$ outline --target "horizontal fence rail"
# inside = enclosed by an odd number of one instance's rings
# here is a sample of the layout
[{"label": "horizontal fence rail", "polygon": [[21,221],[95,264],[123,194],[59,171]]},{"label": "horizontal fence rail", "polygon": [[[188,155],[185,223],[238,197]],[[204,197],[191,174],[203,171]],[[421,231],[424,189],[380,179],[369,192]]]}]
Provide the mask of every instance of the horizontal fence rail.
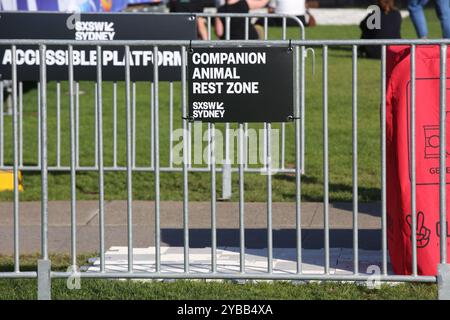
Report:
[{"label": "horizontal fence rail", "polygon": [[[381,46],[380,95],[380,132],[381,238],[381,273],[377,280],[390,281],[437,282],[436,277],[419,275],[417,269],[417,249],[415,232],[411,232],[412,250],[412,275],[393,275],[388,273],[386,180],[386,46],[391,45],[406,45],[411,47],[413,57],[418,45],[439,45],[444,58],[450,40],[283,40],[123,41],[100,42],[47,40],[0,40],[0,45],[11,46],[12,52],[22,45],[38,46],[41,54],[37,130],[36,165],[26,165],[23,135],[23,89],[17,78],[17,66],[14,58],[12,66],[12,157],[5,157],[4,146],[6,140],[3,98],[0,115],[0,169],[14,171],[14,272],[0,273],[0,278],[35,278],[39,273],[21,271],[19,256],[20,249],[19,236],[19,171],[35,171],[41,173],[42,189],[41,203],[42,223],[42,260],[48,260],[48,176],[51,172],[66,171],[70,173],[71,193],[71,263],[75,267],[77,255],[77,207],[76,178],[80,172],[89,171],[98,173],[100,272],[80,272],[81,278],[200,279],[323,280],[348,281],[368,281],[373,276],[359,271],[358,181],[358,47],[370,45]],[[248,166],[245,160],[247,124],[238,124],[237,166],[229,169],[239,175],[239,247],[240,263],[238,272],[218,272],[217,263],[216,173],[224,169],[217,167],[216,156],[217,131],[214,124],[207,124],[208,166],[199,169],[191,164],[192,140],[190,136],[193,124],[187,120],[187,49],[210,47],[292,47],[294,51],[294,82],[295,120],[282,127],[283,132],[288,131],[292,133],[290,142],[295,146],[294,168],[281,167],[277,172],[295,174],[295,211],[287,213],[295,215],[296,259],[297,269],[295,273],[280,273],[273,270],[273,236],[271,149],[273,140],[270,134],[276,124],[262,123],[265,135],[263,170],[267,170],[267,269],[260,273],[247,273],[245,263],[245,173],[261,172],[261,168]],[[94,164],[83,165],[79,156],[84,143],[79,134],[80,109],[79,84],[74,80],[73,57],[69,55],[68,81],[69,99],[69,157],[61,158],[63,145],[61,116],[62,84],[57,84],[56,132],[55,149],[56,159],[49,160],[48,106],[45,52],[50,46],[65,46],[70,53],[79,45],[93,46],[99,55],[104,46],[124,46],[126,54],[124,70],[125,106],[123,131],[126,137],[123,159],[118,152],[118,83],[113,83],[112,115],[114,125],[112,137],[113,152],[106,157],[105,120],[104,111],[106,107],[101,59],[97,61],[94,111],[92,115],[94,138],[93,150]],[[352,214],[353,274],[333,274],[330,269],[330,258],[329,179],[329,85],[329,50],[341,46],[351,47],[351,105],[352,123],[350,135],[352,140]],[[305,69],[306,47],[319,47],[322,52],[322,65],[323,181],[323,274],[308,273],[302,269],[301,178],[303,171],[304,147]],[[151,114],[148,129],[151,134],[150,145],[145,146],[148,164],[137,163],[138,144],[136,95],[137,85],[130,80],[130,49],[134,46],[151,46],[156,58],[159,46],[174,47],[181,50],[181,84],[167,84],[169,93],[168,112],[163,116],[161,89],[164,84],[159,81],[159,66],[153,69],[153,82],[146,88],[151,97],[148,102]],[[164,172],[182,172],[183,199],[182,203],[184,256],[183,273],[165,273],[161,266],[160,175]],[[106,270],[105,255],[105,172],[125,171],[127,194],[127,272],[111,272]],[[133,174],[137,172],[152,172],[154,176],[155,236],[155,272],[135,271],[133,256]],[[189,240],[189,216],[195,213],[189,211],[189,176],[193,171],[210,173],[211,199],[211,262],[209,272],[195,273],[191,270]],[[440,72],[440,189],[441,263],[446,265],[446,169],[445,139],[446,99],[446,59],[441,59]],[[181,120],[176,123],[182,125],[182,162],[177,168],[173,164],[173,154],[169,155],[169,165],[163,166],[161,156],[161,132],[168,129],[171,135],[175,127],[175,116]],[[415,61],[411,65],[411,123],[415,124],[416,66]],[[415,160],[412,156],[411,209],[416,209]],[[54,278],[68,278],[74,273],[51,271],[50,276]],[[413,155],[415,148],[415,126],[411,125],[412,145]],[[417,226],[416,218],[412,214],[412,231]],[[167,116],[167,127],[162,126],[160,120]],[[202,15],[209,21],[207,29],[211,29],[210,15]],[[180,108],[175,109],[175,99],[179,100]],[[282,141],[289,138],[284,132]]]}]

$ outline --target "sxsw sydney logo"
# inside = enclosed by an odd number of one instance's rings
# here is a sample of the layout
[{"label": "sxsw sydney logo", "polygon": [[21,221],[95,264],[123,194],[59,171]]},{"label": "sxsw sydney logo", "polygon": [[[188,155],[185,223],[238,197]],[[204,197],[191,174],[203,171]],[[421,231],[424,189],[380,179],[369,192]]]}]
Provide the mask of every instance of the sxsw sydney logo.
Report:
[{"label": "sxsw sydney logo", "polygon": [[114,40],[115,34],[116,34],[115,29],[114,22],[102,21],[81,21],[80,13],[74,13],[68,17],[66,23],[67,29],[75,31],[75,40],[84,41],[82,40],[95,41],[103,41]]}]

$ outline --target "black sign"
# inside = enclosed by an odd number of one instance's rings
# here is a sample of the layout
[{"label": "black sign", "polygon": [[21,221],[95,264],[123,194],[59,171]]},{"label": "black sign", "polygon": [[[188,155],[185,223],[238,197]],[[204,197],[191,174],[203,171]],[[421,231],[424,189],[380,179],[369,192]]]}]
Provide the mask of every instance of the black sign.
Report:
[{"label": "black sign", "polygon": [[287,48],[267,48],[196,48],[190,51],[188,64],[189,84],[189,117],[193,120],[208,122],[287,122],[293,115],[293,52]]},{"label": "black sign", "polygon": [[[161,15],[138,13],[96,14],[39,13],[21,12],[2,12],[0,16],[0,39],[41,39],[101,41],[124,40],[187,40],[196,39],[196,28],[195,19],[190,15]],[[74,74],[75,80],[96,80],[96,68],[97,54],[95,46],[74,46],[73,50]],[[18,46],[16,52],[16,61],[19,80],[39,81],[39,48],[35,46]],[[130,70],[132,81],[147,81],[153,79],[153,47],[131,47]],[[104,81],[120,81],[125,79],[124,47],[106,46],[102,48],[103,76]],[[181,77],[181,50],[173,47],[159,47],[158,52],[159,76],[161,81],[178,81]],[[46,59],[48,80],[68,80],[68,46],[47,46]],[[2,79],[11,79],[11,71],[12,53],[11,46],[0,46],[0,74]]]}]

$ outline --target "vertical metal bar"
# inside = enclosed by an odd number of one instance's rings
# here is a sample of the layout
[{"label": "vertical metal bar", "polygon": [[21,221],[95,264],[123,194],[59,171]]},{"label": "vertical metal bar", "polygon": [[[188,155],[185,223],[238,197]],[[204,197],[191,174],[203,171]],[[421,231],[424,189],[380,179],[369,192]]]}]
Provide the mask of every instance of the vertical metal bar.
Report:
[{"label": "vertical metal bar", "polygon": [[[208,123],[207,126],[208,138],[210,142],[211,140],[211,123]],[[207,149],[208,147],[208,154],[212,153],[211,152],[211,144],[208,144]],[[208,164],[208,168],[211,169],[211,161],[209,161]]]},{"label": "vertical metal bar", "polygon": [[[244,138],[243,142],[244,146],[243,146],[245,154],[244,155],[244,169],[247,169],[248,167],[248,154],[247,156],[248,148],[248,123],[244,123]],[[246,17],[245,20],[245,40],[249,40],[249,27],[250,21],[249,17]],[[245,265],[242,270],[246,271],[245,270]],[[244,258],[244,264],[245,262],[245,256]]]},{"label": "vertical metal bar", "polygon": [[77,251],[76,246],[77,242],[76,238],[77,234],[77,228],[76,185],[76,165],[75,142],[75,121],[74,98],[74,80],[73,57],[73,46],[69,45],[68,49],[69,55],[69,94],[70,116],[70,147],[71,151],[70,158],[71,202],[71,251],[72,265],[74,269],[77,264]]},{"label": "vertical metal bar", "polygon": [[189,194],[188,183],[188,140],[187,142],[188,136],[187,131],[188,127],[187,112],[187,89],[186,76],[187,78],[186,70],[187,66],[186,55],[186,47],[182,45],[182,64],[181,68],[182,84],[182,104],[183,126],[183,218],[184,240],[184,270],[187,274],[189,271],[189,218],[188,198]]},{"label": "vertical metal bar", "polygon": [[325,273],[329,275],[330,269],[330,259],[329,236],[329,175],[328,152],[328,83],[328,47],[323,45],[323,168],[324,186],[323,184],[324,192],[323,208],[324,220],[324,239],[325,261]]},{"label": "vertical metal bar", "polygon": [[387,275],[387,219],[386,196],[386,47],[384,44],[382,47],[381,70],[381,84],[382,88],[381,93],[381,184],[382,216],[381,222],[382,226],[382,271],[384,275]]},{"label": "vertical metal bar", "polygon": [[125,89],[126,97],[126,159],[127,181],[127,230],[128,244],[128,271],[131,272],[133,271],[133,196],[132,189],[133,191],[132,182],[132,134],[132,118],[130,90],[130,47],[125,45],[125,83],[126,91]]},{"label": "vertical metal bar", "polygon": [[247,169],[248,167],[248,154],[249,150],[248,139],[248,123],[244,123],[244,160],[244,169]]},{"label": "vertical metal bar", "polygon": [[79,99],[79,82],[76,82],[75,87],[75,143],[76,163],[76,167],[79,167],[80,163],[79,158],[79,122],[79,106],[80,108]]},{"label": "vertical metal bar", "polygon": [[174,94],[173,87],[173,82],[170,82],[169,85],[169,167],[172,168],[173,166],[173,106],[174,102],[173,95]]},{"label": "vertical metal bar", "polygon": [[230,16],[226,16],[225,19],[225,40],[230,40],[230,28],[231,20]]},{"label": "vertical metal bar", "polygon": [[446,131],[446,118],[447,114],[446,110],[447,80],[447,45],[441,45],[440,50],[440,260],[441,264],[447,264],[447,239],[446,198],[446,154],[447,150]]},{"label": "vertical metal bar", "polygon": [[105,237],[104,214],[105,213],[104,206],[104,175],[103,152],[103,116],[102,112],[103,108],[102,101],[102,51],[101,46],[97,46],[97,96],[96,94],[97,100],[96,107],[97,115],[97,135],[98,141],[97,145],[98,157],[97,155],[98,163],[99,203],[99,223],[100,245],[100,271],[105,273]]},{"label": "vertical metal bar", "polygon": [[[296,237],[297,273],[302,273],[302,243],[301,220],[301,165],[301,108],[302,98],[305,93],[303,89],[304,84],[304,80],[301,75],[301,66],[303,65],[303,53],[304,47],[299,48],[297,45],[294,52],[295,70],[295,102],[296,114],[295,127],[296,159]],[[302,57],[299,59],[300,53]]]},{"label": "vertical metal bar", "polygon": [[[263,165],[265,166],[267,165],[267,161],[265,160],[267,160],[265,156],[267,153],[267,134],[264,134],[263,143],[263,147],[264,161]],[[264,122],[263,127],[264,132],[266,132],[267,128],[267,123],[265,123]]]},{"label": "vertical metal bar", "polygon": [[214,274],[217,270],[217,256],[216,252],[217,242],[217,235],[216,228],[217,230],[216,221],[216,170],[215,147],[215,124],[212,122],[210,132],[210,144],[209,148],[210,156],[211,190],[211,247],[212,251],[211,252],[211,257],[212,271]]},{"label": "vertical metal bar", "polygon": [[239,178],[239,218],[240,240],[240,272],[245,274],[245,206],[244,183],[244,162],[245,164],[244,140],[245,136],[244,131],[244,126],[241,122],[239,125]]},{"label": "vertical metal bar", "polygon": [[[132,111],[132,167],[135,168],[136,166],[136,83],[132,81],[132,91],[131,95]],[[152,132],[152,137],[153,135],[153,130]],[[152,167],[153,165],[153,160],[152,162]],[[153,111],[153,107],[152,105],[152,109]]]},{"label": "vertical metal bar", "polygon": [[[264,130],[266,133],[264,137],[263,145],[264,149],[264,154],[269,154],[269,145],[268,147],[269,141],[269,135],[267,134],[268,130],[268,124],[266,123],[264,123]],[[268,25],[268,20],[266,16],[264,19],[264,40],[267,40],[268,38],[268,31],[267,33]],[[264,165],[267,166],[268,164],[268,160],[266,156]]]},{"label": "vertical metal bar", "polygon": [[154,63],[153,64],[154,96],[154,117],[153,121],[154,131],[154,140],[155,138],[154,147],[154,171],[155,179],[154,177],[155,187],[155,247],[156,245],[155,256],[156,272],[160,272],[161,249],[160,236],[161,238],[160,231],[160,169],[159,146],[159,100],[158,94],[159,89],[158,66],[158,48],[156,45],[153,50]]},{"label": "vertical metal bar", "polygon": [[222,179],[222,199],[230,199],[232,191],[231,190],[231,175],[232,175],[231,171],[230,148],[230,124],[226,122],[225,127],[225,145],[224,143],[225,151],[225,157],[222,169],[223,170]]},{"label": "vertical metal bar", "polygon": [[42,145],[41,136],[41,125],[40,125],[42,120],[41,115],[41,84],[42,83],[38,82],[37,87],[38,111],[37,118],[37,122],[38,140],[37,138],[38,146],[37,150],[38,158],[38,167],[41,168],[42,168],[41,163],[41,143]]},{"label": "vertical metal bar", "polygon": [[[285,135],[286,137],[285,130],[285,122],[281,123],[281,169],[285,169],[285,147],[286,149],[285,142]],[[283,17],[282,20],[282,40],[286,40],[286,35],[287,31],[286,24],[286,17]]]},{"label": "vertical metal bar", "polygon": [[13,159],[14,163],[13,167],[14,201],[14,208],[13,212],[14,216],[14,272],[20,272],[19,231],[19,161],[18,121],[18,113],[17,90],[17,70],[16,51],[16,47],[14,44],[12,47],[12,83],[13,125],[14,144],[13,148],[14,150]]},{"label": "vertical metal bar", "polygon": [[416,114],[416,98],[415,94],[416,88],[416,66],[415,62],[416,50],[416,46],[412,44],[411,49],[411,62],[410,66],[411,70],[411,87],[410,85],[411,107],[410,132],[411,140],[410,158],[411,160],[411,173],[410,171],[411,179],[411,225],[412,257],[412,274],[417,277],[417,253],[416,230],[416,224],[417,226],[416,217],[417,217],[416,212],[416,156],[416,122],[415,118]]},{"label": "vertical metal bar", "polygon": [[60,112],[61,108],[61,85],[59,81],[56,84],[56,129],[57,133],[56,140],[56,155],[57,159],[56,164],[58,168],[61,166],[61,153],[60,155],[61,149],[61,116]]},{"label": "vertical metal bar", "polygon": [[4,101],[3,103],[4,97],[4,88],[3,81],[0,81],[0,167],[4,167]]},{"label": "vertical metal bar", "polygon": [[189,163],[188,168],[191,169],[192,167],[192,124],[190,121],[188,124],[188,153]]},{"label": "vertical metal bar", "polygon": [[285,122],[281,123],[281,169],[285,169],[285,141],[286,137],[285,132]]},{"label": "vertical metal bar", "polygon": [[114,82],[113,85],[113,167],[116,168],[117,166],[117,82]]},{"label": "vertical metal bar", "polygon": [[211,16],[208,16],[207,19],[207,40],[211,40],[211,36],[212,32],[211,33],[212,28],[211,23]]},{"label": "vertical metal bar", "polygon": [[19,83],[19,167],[23,166],[23,83],[21,80]]},{"label": "vertical metal bar", "polygon": [[268,265],[268,273],[272,273],[273,269],[273,241],[272,236],[273,238],[272,215],[272,185],[271,150],[271,124],[266,122],[266,139],[267,143],[266,154],[266,158],[267,178],[266,176],[267,184],[267,231]]},{"label": "vertical metal bar", "polygon": [[268,18],[266,17],[264,17],[264,40],[267,40],[268,38]]},{"label": "vertical metal bar", "polygon": [[[226,122],[225,127],[225,141],[224,145],[225,151],[225,157],[224,162],[222,166],[222,199],[231,199],[231,183],[232,185],[231,178],[231,174],[232,175],[231,171],[230,150],[230,139],[229,135],[230,131],[230,124]],[[227,16],[225,19],[226,23],[225,38],[226,40],[230,40],[231,36],[231,17]]]},{"label": "vertical metal bar", "polygon": [[40,49],[40,101],[41,117],[40,121],[41,145],[41,214],[41,242],[42,260],[48,260],[48,173],[47,150],[47,106],[46,85],[47,81],[46,72],[46,46],[41,44]]},{"label": "vertical metal bar", "polygon": [[353,197],[352,195],[353,203],[353,246],[354,274],[359,274],[359,253],[358,230],[358,182],[358,108],[358,60],[358,48],[355,44],[352,48],[352,121],[353,165]]},{"label": "vertical metal bar", "polygon": [[249,40],[249,23],[250,25],[249,17],[245,17],[245,40]]},{"label": "vertical metal bar", "polygon": [[99,139],[98,134],[98,85],[97,81],[94,85],[94,92],[95,90],[94,97],[95,101],[94,102],[94,161],[94,165],[97,169],[98,167],[98,149],[99,151],[98,144]]},{"label": "vertical metal bar", "polygon": [[301,54],[301,71],[302,87],[301,89],[303,93],[301,99],[301,154],[301,170],[302,174],[305,174],[305,151],[306,147],[305,138],[305,119],[306,115],[305,106],[305,95],[306,97],[305,88],[305,81],[306,83],[305,76],[305,68],[306,51],[304,47],[302,47]]},{"label": "vertical metal bar", "polygon": [[153,120],[155,115],[154,114],[155,105],[154,104],[154,84],[155,83],[151,82],[151,89],[150,87],[151,93],[151,99],[150,104],[151,102],[151,111],[150,109],[151,117],[151,147],[150,145],[151,151],[151,167],[154,168],[154,153],[155,141],[154,132],[155,128],[154,127]]}]

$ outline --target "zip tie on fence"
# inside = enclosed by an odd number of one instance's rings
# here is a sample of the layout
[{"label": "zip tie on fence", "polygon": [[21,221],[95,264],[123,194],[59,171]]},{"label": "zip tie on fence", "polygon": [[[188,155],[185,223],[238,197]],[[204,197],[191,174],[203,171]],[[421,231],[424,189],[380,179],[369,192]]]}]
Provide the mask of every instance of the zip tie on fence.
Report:
[{"label": "zip tie on fence", "polygon": [[189,53],[193,53],[194,51],[192,47],[192,40],[190,40],[189,43],[189,48],[188,49]]},{"label": "zip tie on fence", "polygon": [[194,122],[194,118],[191,116],[187,116],[189,117],[182,117],[183,120],[185,120],[189,122]]},{"label": "zip tie on fence", "polygon": [[292,121],[301,119],[301,117],[295,117],[291,115],[290,114],[287,118],[287,120],[291,122]]},{"label": "zip tie on fence", "polygon": [[292,43],[292,39],[289,39],[288,52],[292,52],[293,50]]}]

